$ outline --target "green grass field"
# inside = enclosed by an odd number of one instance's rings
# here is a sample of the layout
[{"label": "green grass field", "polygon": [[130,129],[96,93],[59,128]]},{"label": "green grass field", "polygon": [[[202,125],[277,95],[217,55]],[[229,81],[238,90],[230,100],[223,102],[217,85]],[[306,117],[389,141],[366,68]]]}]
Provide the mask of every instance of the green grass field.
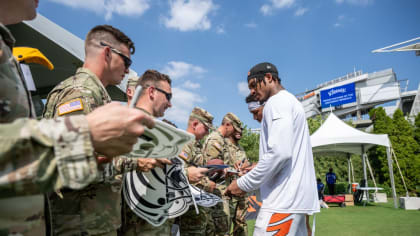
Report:
[{"label": "green grass field", "polygon": [[[316,215],[316,236],[323,236],[335,235],[344,236],[395,236],[420,236],[420,210],[412,210],[394,209],[393,206],[392,199],[388,199],[388,203],[376,204],[370,204],[365,207],[361,206],[349,206],[344,208],[336,207],[332,203],[329,209],[322,209],[321,212]],[[254,221],[248,221],[249,225],[248,226],[250,233],[253,229]],[[309,218],[312,225],[312,217]]]}]

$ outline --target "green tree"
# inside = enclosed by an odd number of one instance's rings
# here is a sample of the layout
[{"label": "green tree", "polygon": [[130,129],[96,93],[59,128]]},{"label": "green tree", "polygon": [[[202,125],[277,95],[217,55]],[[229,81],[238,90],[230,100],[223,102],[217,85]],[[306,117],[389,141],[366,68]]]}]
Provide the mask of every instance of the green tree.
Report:
[{"label": "green tree", "polygon": [[418,144],[419,142],[420,144],[420,114],[419,112],[415,118],[414,127],[414,137]]},{"label": "green tree", "polygon": [[318,115],[312,118],[308,118],[307,121],[309,129],[310,135],[312,135],[322,124],[322,116],[320,115]]},{"label": "green tree", "polygon": [[[386,148],[382,146],[376,146],[371,148],[368,152],[370,163],[376,174],[378,183],[382,184],[386,184],[390,187],[389,172],[387,157]],[[369,112],[370,118],[373,122],[373,133],[378,134],[386,134],[391,135],[394,125],[393,121],[390,117],[386,115],[385,108],[379,107],[373,109]]]},{"label": "green tree", "polygon": [[[410,124],[404,117],[403,112],[398,108],[393,115],[394,126],[390,136],[393,148],[398,159],[403,176],[404,176],[407,187],[410,192],[415,192],[416,187],[419,183],[420,171],[418,167],[420,166],[420,157],[419,153],[420,147],[419,143],[415,140],[413,127]],[[397,174],[395,179],[400,183],[402,182],[399,175]],[[404,190],[399,187],[398,189],[400,192],[404,192]]]},{"label": "green tree", "polygon": [[259,133],[251,132],[251,129],[250,129],[245,126],[244,131],[243,129],[242,137],[239,143],[244,149],[249,160],[253,162],[254,162],[258,161],[259,153]]}]

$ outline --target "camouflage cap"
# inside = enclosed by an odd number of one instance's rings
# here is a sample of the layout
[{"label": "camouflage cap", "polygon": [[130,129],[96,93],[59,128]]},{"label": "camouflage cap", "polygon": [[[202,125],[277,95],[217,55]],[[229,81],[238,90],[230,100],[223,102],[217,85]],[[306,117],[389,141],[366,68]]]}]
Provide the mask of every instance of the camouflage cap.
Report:
[{"label": "camouflage cap", "polygon": [[192,117],[197,119],[210,129],[214,129],[212,123],[214,118],[213,117],[209,112],[204,109],[199,107],[195,107],[191,113],[190,115],[190,119]]},{"label": "camouflage cap", "polygon": [[230,122],[233,126],[236,131],[241,132],[242,132],[243,127],[242,123],[238,117],[234,114],[230,112],[226,114],[223,119],[225,120],[225,119],[229,121],[230,121]]},{"label": "camouflage cap", "polygon": [[127,82],[127,88],[130,87],[136,87],[137,83],[139,79],[139,76],[133,76],[129,78]]}]

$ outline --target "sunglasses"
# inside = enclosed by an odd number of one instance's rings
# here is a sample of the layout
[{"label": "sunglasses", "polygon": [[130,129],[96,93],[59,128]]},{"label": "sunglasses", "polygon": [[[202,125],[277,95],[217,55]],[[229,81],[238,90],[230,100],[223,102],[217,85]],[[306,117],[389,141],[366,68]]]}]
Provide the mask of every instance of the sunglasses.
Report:
[{"label": "sunglasses", "polygon": [[155,87],[156,90],[164,94],[168,102],[170,102],[170,101],[172,97],[172,93],[169,93],[159,88]]},{"label": "sunglasses", "polygon": [[102,42],[100,42],[100,45],[105,47],[109,47],[111,50],[113,52],[117,54],[123,59],[124,63],[124,64],[127,70],[131,65],[132,63],[132,60],[125,55],[120,51],[117,49],[116,49],[109,45]]}]

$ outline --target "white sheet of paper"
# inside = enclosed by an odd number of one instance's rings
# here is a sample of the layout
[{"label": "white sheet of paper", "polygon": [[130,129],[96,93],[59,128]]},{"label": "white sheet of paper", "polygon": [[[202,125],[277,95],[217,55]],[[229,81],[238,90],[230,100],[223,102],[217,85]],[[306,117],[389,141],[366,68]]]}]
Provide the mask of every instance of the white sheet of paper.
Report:
[{"label": "white sheet of paper", "polygon": [[27,86],[29,91],[36,91],[36,89],[32,75],[30,69],[29,65],[25,64],[19,63],[25,79]]}]

